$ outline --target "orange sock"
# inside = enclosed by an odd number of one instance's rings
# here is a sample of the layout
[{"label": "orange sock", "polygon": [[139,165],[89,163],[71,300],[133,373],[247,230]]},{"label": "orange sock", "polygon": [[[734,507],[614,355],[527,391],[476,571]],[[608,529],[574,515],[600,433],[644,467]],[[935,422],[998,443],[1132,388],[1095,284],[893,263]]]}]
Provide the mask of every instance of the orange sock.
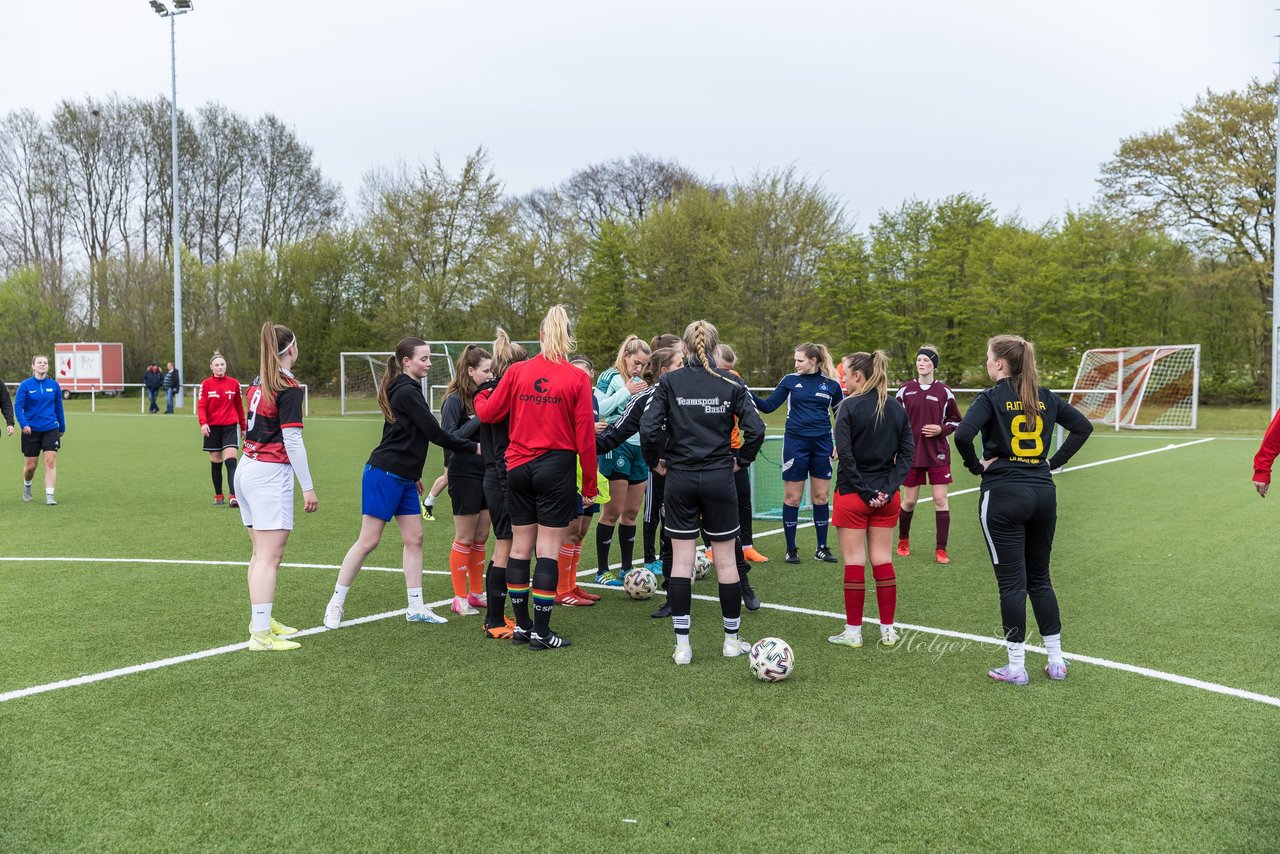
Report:
[{"label": "orange sock", "polygon": [[572,572],[574,579],[574,584],[576,587],[576,578],[578,577],[579,567],[581,557],[583,548],[582,543],[578,542],[573,547]]},{"label": "orange sock", "polygon": [[465,598],[468,593],[466,589],[471,552],[471,548],[469,543],[460,542],[455,540],[452,545],[450,555],[450,570],[454,596]]},{"label": "orange sock", "polygon": [[468,567],[468,582],[470,593],[478,595],[485,592],[485,583],[484,579],[485,573],[486,541],[479,541],[471,543],[470,560]]},{"label": "orange sock", "polygon": [[575,578],[572,570],[573,558],[573,547],[564,543],[559,550],[558,562],[558,574],[557,595],[562,596],[572,592]]}]

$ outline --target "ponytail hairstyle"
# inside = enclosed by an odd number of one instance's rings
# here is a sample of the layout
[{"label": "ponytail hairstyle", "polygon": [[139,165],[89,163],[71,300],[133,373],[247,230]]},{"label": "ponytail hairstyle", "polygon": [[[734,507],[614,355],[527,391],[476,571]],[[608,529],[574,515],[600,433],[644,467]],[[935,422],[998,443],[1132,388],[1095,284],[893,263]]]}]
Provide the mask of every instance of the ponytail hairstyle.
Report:
[{"label": "ponytail hairstyle", "polygon": [[594,367],[590,358],[584,354],[575,354],[569,360],[570,364],[579,367],[585,367],[587,373],[594,374]]},{"label": "ponytail hairstyle", "polygon": [[287,327],[268,321],[261,327],[259,374],[263,397],[273,402],[277,394],[290,386],[283,373],[280,359],[288,349],[296,344],[296,335]]},{"label": "ponytail hairstyle", "polygon": [[399,342],[393,355],[388,358],[385,371],[379,384],[377,397],[379,406],[387,423],[395,423],[396,418],[391,408],[389,397],[389,390],[393,381],[404,372],[402,363],[404,359],[413,357],[418,347],[426,346],[427,342],[415,337],[405,337]]},{"label": "ponytail hairstyle", "polygon": [[680,351],[673,347],[663,347],[652,351],[650,360],[643,370],[642,377],[648,385],[652,386],[656,384],[663,371],[668,368],[682,355]]},{"label": "ponytail hairstyle", "polygon": [[523,361],[528,358],[527,352],[523,346],[510,340],[507,332],[501,327],[497,327],[495,339],[492,352],[494,361],[492,366],[495,377],[499,377],[513,364]]},{"label": "ponytail hairstyle", "polygon": [[717,351],[717,360],[725,362],[732,368],[736,363],[737,358],[735,352],[729,344],[721,343]]},{"label": "ponytail hairstyle", "polygon": [[686,365],[696,364],[707,372],[732,384],[736,384],[733,380],[719,373],[714,365],[714,358],[719,345],[718,331],[714,325],[705,320],[697,320],[687,325],[683,339],[685,350],[688,355]]},{"label": "ponytail hairstyle", "polygon": [[1012,335],[1000,335],[988,339],[988,346],[993,357],[1005,361],[1009,374],[1009,378],[1018,380],[1016,386],[1021,403],[1023,413],[1031,413],[1035,416],[1039,416],[1038,374],[1035,361],[1034,347],[1032,343],[1018,336]]},{"label": "ponytail hairstyle", "polygon": [[563,305],[555,305],[549,309],[540,327],[541,353],[548,361],[555,362],[564,361],[575,348],[576,343],[572,336],[568,315]]},{"label": "ponytail hairstyle", "polygon": [[467,344],[457,361],[454,375],[446,387],[444,399],[448,399],[451,395],[459,395],[465,411],[469,416],[475,414],[473,401],[478,387],[469,375],[469,369],[478,367],[484,360],[492,358],[488,352],[476,344]]},{"label": "ponytail hairstyle", "polygon": [[873,353],[859,352],[845,356],[842,360],[847,376],[851,376],[855,372],[860,372],[864,378],[864,384],[855,397],[874,389],[877,395],[876,410],[877,421],[882,418],[888,395],[887,355],[881,350],[877,350]]},{"label": "ponytail hairstyle", "polygon": [[808,342],[797,346],[794,352],[803,353],[807,359],[815,359],[820,373],[830,378],[836,378],[836,370],[830,353],[825,345]]},{"label": "ponytail hairstyle", "polygon": [[625,383],[632,378],[625,364],[626,357],[641,353],[652,355],[652,348],[641,339],[634,335],[629,335],[621,344],[615,361],[614,367]]},{"label": "ponytail hairstyle", "polygon": [[663,348],[670,348],[682,345],[682,339],[677,335],[669,333],[665,333],[654,336],[650,342],[651,352]]}]

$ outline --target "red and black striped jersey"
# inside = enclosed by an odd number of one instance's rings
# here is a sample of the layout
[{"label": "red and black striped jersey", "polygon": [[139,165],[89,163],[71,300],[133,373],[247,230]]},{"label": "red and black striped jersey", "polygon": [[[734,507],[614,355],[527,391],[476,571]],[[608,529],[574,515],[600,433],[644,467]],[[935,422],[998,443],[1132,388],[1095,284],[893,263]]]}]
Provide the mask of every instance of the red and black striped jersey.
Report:
[{"label": "red and black striped jersey", "polygon": [[291,376],[285,376],[288,387],[279,392],[273,400],[263,393],[261,378],[257,376],[246,392],[248,403],[247,429],[244,442],[243,455],[251,459],[265,462],[290,463],[284,444],[283,427],[303,427],[303,393],[296,380]]}]

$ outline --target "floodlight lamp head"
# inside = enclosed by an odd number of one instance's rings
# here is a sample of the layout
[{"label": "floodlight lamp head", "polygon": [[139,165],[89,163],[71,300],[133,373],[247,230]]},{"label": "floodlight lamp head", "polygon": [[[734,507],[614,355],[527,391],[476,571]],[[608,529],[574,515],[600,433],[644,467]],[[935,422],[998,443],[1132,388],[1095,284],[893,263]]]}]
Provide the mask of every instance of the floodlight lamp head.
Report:
[{"label": "floodlight lamp head", "polygon": [[185,12],[193,10],[193,5],[192,0],[174,0],[174,5],[177,10]]},{"label": "floodlight lamp head", "polygon": [[169,11],[165,5],[157,0],[149,0],[150,5],[156,13],[162,17],[166,17],[170,14]]}]

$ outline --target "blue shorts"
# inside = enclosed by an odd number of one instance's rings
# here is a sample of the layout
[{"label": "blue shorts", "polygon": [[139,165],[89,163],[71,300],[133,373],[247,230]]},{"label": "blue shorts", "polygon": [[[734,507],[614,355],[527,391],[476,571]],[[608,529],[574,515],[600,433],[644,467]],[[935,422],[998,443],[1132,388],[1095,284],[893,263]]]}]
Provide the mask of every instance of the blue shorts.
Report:
[{"label": "blue shorts", "polygon": [[362,484],[362,514],[388,521],[395,516],[420,514],[421,510],[418,501],[416,482],[367,464],[363,469]]},{"label": "blue shorts", "polygon": [[783,442],[782,465],[782,479],[789,482],[804,481],[811,477],[829,480],[832,476],[833,468],[831,456],[833,449],[833,443],[831,437],[819,438],[794,438],[786,435]]}]

